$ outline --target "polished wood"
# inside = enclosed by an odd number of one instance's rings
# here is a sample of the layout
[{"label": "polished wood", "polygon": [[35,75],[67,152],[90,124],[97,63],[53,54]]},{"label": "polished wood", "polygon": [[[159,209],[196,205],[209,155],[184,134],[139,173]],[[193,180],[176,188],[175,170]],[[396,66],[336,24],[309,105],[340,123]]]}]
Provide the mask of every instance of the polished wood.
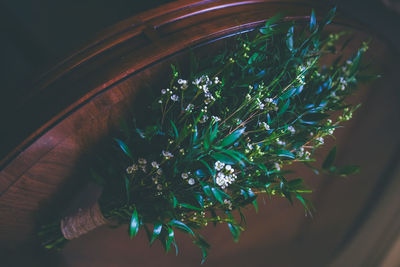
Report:
[{"label": "polished wood", "polygon": [[[286,19],[304,21],[310,12],[310,6],[293,3],[256,0],[252,1],[199,1],[191,0],[174,2],[128,19],[110,28],[86,46],[47,72],[32,89],[32,94],[23,99],[12,119],[7,124],[6,137],[14,136],[5,142],[0,168],[0,245],[9,249],[28,242],[30,251],[35,252],[30,243],[34,238],[34,232],[43,210],[62,213],[52,205],[66,206],[82,184],[86,184],[85,169],[86,155],[118,128],[120,118],[132,113],[140,117],[140,94],[148,90],[162,88],[170,72],[169,65],[177,62],[184,67],[189,47],[196,47],[194,51],[200,55],[210,54],[229,43],[229,35],[253,29],[278,12],[288,11]],[[356,102],[362,100],[364,104],[353,121],[337,131],[337,141],[339,145],[339,163],[349,162],[361,165],[363,172],[349,179],[316,176],[300,167],[298,171],[316,191],[311,197],[317,204],[318,211],[313,219],[306,218],[300,205],[290,206],[287,201],[277,199],[260,201],[260,211],[258,215],[249,209],[248,229],[239,244],[232,243],[227,230],[221,225],[216,228],[209,227],[205,232],[213,246],[208,266],[244,266],[250,263],[254,266],[266,266],[265,262],[270,262],[272,266],[322,266],[331,261],[352,238],[352,232],[360,225],[364,210],[370,208],[368,201],[378,185],[382,174],[390,167],[388,163],[398,149],[399,125],[391,123],[399,119],[395,87],[392,80],[393,62],[385,51],[387,46],[376,38],[367,58],[374,58],[374,64],[384,65],[385,78],[370,84],[351,101]],[[139,266],[191,266],[200,261],[200,253],[184,236],[180,243],[182,255],[178,257],[164,254],[158,244],[148,250],[143,232],[131,242],[126,234],[126,227],[115,230],[101,228],[69,244],[61,256],[66,266],[131,266],[132,262]],[[350,20],[341,19],[328,29],[334,31],[349,29]],[[348,52],[368,37],[363,31],[355,31],[355,45],[348,48]],[[37,260],[39,266],[48,259],[47,255]],[[34,253],[28,254],[30,259],[35,257]],[[321,157],[328,151],[321,150]]]}]

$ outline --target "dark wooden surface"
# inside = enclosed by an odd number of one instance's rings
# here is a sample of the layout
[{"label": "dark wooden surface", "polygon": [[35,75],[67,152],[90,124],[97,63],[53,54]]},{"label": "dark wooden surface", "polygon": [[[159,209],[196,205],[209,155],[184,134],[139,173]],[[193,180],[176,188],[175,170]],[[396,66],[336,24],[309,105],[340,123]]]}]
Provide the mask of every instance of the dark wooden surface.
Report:
[{"label": "dark wooden surface", "polygon": [[[125,227],[114,231],[104,227],[70,243],[60,255],[47,255],[36,246],[33,234],[41,210],[57,201],[67,203],[76,192],[78,186],[84,183],[85,155],[118,126],[119,118],[129,113],[139,104],[135,98],[140,91],[163,87],[162,78],[168,76],[170,62],[182,60],[186,48],[206,43],[220,37],[259,26],[264,20],[280,11],[288,11],[288,19],[304,20],[310,12],[310,6],[291,3],[264,1],[193,1],[173,3],[128,19],[110,28],[92,42],[47,72],[33,88],[32,94],[24,98],[7,124],[4,136],[13,137],[2,144],[2,159],[0,163],[0,244],[16,264],[29,262],[38,266],[174,266],[191,266],[200,261],[200,252],[186,239],[182,237],[180,256],[166,255],[158,245],[148,249],[143,232],[131,242],[127,237]],[[364,103],[354,120],[338,131],[339,163],[351,162],[360,165],[363,171],[350,179],[327,177],[316,177],[302,168],[298,168],[299,176],[303,176],[315,191],[312,197],[317,204],[318,211],[313,219],[306,218],[300,205],[290,206],[286,200],[265,200],[265,205],[261,204],[258,216],[249,209],[248,228],[239,244],[234,244],[227,230],[221,227],[205,229],[213,247],[207,266],[245,266],[324,266],[340,252],[361,222],[364,210],[370,208],[369,201],[372,195],[378,195],[377,186],[385,187],[381,180],[398,150],[399,125],[392,122],[399,121],[398,93],[395,82],[396,66],[384,43],[375,38],[367,58],[372,59],[375,66],[383,66],[384,78],[367,85],[352,101]],[[197,48],[198,53],[208,53],[223,45],[224,40]],[[339,19],[337,26],[331,26],[330,30],[348,29],[349,20]],[[355,31],[355,47],[368,37],[363,31]],[[321,150],[321,157],[327,151]]]}]

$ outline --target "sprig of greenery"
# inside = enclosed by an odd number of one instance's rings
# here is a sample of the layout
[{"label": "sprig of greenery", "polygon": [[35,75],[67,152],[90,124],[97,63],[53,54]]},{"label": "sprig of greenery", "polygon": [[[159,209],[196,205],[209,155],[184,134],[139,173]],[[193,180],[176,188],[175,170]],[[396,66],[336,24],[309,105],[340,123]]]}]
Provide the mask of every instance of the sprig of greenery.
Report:
[{"label": "sprig of greenery", "polygon": [[[106,162],[93,167],[96,180],[103,176],[104,192],[100,202],[104,215],[120,224],[130,224],[130,237],[135,236],[141,228],[145,228],[150,244],[159,239],[168,252],[172,244],[177,248],[174,232],[178,230],[188,233],[202,250],[204,262],[210,246],[197,230],[211,223],[226,223],[236,242],[244,228],[245,219],[241,209],[251,204],[258,210],[257,197],[260,193],[285,197],[292,203],[297,198],[309,214],[314,209],[304,195],[312,192],[304,184],[302,179],[286,179],[287,170],[282,170],[283,166],[298,162],[303,163],[315,170],[344,175],[357,171],[355,167],[338,168],[333,165],[336,149],[331,150],[321,169],[312,166],[314,151],[324,143],[324,138],[333,134],[334,130],[351,117],[355,109],[343,102],[356,88],[361,57],[368,47],[364,44],[355,56],[345,61],[337,60],[330,66],[320,66],[319,61],[324,55],[334,53],[334,43],[342,34],[323,35],[323,27],[333,19],[334,9],[319,25],[312,11],[309,27],[298,26],[291,22],[280,22],[281,16],[270,18],[257,34],[243,35],[237,40],[233,49],[223,51],[215,57],[199,60],[192,52],[190,75],[183,74],[172,64],[172,75],[168,88],[162,89],[159,95],[146,111],[146,118],[135,118],[133,123],[124,123],[122,128],[124,134],[114,139],[119,151],[104,156]],[[333,111],[343,110],[343,115],[329,119]],[[241,217],[239,222],[235,212]]]}]

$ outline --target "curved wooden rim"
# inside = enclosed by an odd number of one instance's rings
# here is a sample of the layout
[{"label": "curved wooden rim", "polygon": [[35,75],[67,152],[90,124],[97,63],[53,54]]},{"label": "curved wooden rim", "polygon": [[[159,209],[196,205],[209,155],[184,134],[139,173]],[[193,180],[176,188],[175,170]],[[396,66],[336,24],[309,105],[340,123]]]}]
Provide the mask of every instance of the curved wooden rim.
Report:
[{"label": "curved wooden rim", "polygon": [[[305,15],[304,9],[311,9],[307,3],[292,2],[286,3],[263,0],[241,1],[226,0],[216,1],[206,1],[192,0],[174,2],[129,18],[111,27],[89,44],[45,73],[38,81],[32,90],[32,94],[26,97],[16,108],[16,118],[9,122],[8,134],[21,133],[12,141],[8,141],[9,151],[0,161],[0,171],[36,140],[63,119],[94,97],[125,78],[159,61],[191,46],[210,41],[215,38],[243,30],[254,28],[264,23],[268,15],[262,17],[261,12],[270,9],[286,9]],[[141,35],[150,40],[150,46],[157,49],[159,42],[169,42],[169,47],[140,60],[128,67],[120,68],[118,74],[103,82],[95,84],[91,84],[80,92],[65,93],[69,88],[54,84],[58,81],[63,82],[64,78],[69,82],[78,83],[79,79],[70,78],[82,69],[86,70],[94,66],[97,60],[101,60],[102,55],[117,48],[130,40]],[[208,25],[201,17],[205,16],[207,20],[214,21],[218,19],[213,13],[224,10],[225,17],[239,9],[258,10],[254,15],[253,19],[241,18],[229,25],[212,30],[205,31],[201,35],[185,36],[180,45],[174,44],[170,41],[178,34],[187,34],[187,28],[174,29],[174,26],[186,20],[192,20],[203,25]],[[60,105],[54,104],[44,112],[43,108],[36,107],[39,103],[47,104],[45,100],[56,97],[58,92],[61,96],[67,94],[68,100],[60,101]],[[358,24],[339,18],[335,23],[365,30]],[[287,20],[307,20],[307,16],[296,16],[286,17]],[[20,128],[21,121],[29,122],[25,128]],[[169,31],[164,30],[169,27]]]}]

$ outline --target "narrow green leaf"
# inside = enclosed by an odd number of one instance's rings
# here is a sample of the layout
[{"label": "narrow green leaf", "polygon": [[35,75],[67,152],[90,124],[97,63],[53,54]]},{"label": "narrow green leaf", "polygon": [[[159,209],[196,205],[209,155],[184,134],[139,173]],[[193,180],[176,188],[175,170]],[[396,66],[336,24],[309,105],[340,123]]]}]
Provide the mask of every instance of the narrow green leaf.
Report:
[{"label": "narrow green leaf", "polygon": [[174,219],[170,221],[169,224],[170,225],[186,232],[192,235],[193,237],[194,235],[194,233],[187,225],[180,221]]},{"label": "narrow green leaf", "polygon": [[161,222],[156,222],[154,225],[153,233],[150,243],[151,244],[158,238],[162,230],[163,226]]},{"label": "narrow green leaf", "polygon": [[310,31],[313,32],[316,28],[317,26],[316,22],[317,24],[315,13],[313,8],[311,13],[310,20]]},{"label": "narrow green leaf", "polygon": [[174,192],[170,192],[170,199],[172,203],[173,207],[173,208],[177,208],[176,207],[178,203],[178,202],[174,194],[172,193]]},{"label": "narrow green leaf", "polygon": [[336,155],[336,146],[334,146],[330,151],[327,156],[322,165],[322,168],[326,170],[329,170],[333,165]]},{"label": "narrow green leaf", "polygon": [[246,128],[244,127],[235,131],[223,139],[220,146],[223,147],[229,146],[230,145],[237,141],[241,136],[244,132]]},{"label": "narrow green leaf", "polygon": [[133,160],[133,157],[129,148],[124,142],[116,138],[113,139],[118,143],[118,144],[122,150],[129,158]]},{"label": "narrow green leaf", "polygon": [[212,154],[211,153],[211,158],[212,156],[215,160],[220,161],[226,164],[234,165],[236,163],[235,159],[234,159],[231,157],[223,153],[220,153],[216,152]]},{"label": "narrow green leaf", "polygon": [[343,167],[342,167],[337,170],[337,173],[341,176],[346,176],[358,173],[360,171],[360,167],[355,165],[347,165]]},{"label": "narrow green leaf", "polygon": [[[174,241],[174,232],[172,228],[170,227],[168,227],[168,236],[166,240],[166,251],[169,252],[171,243]],[[177,255],[177,252],[176,253]]]},{"label": "narrow green leaf", "polygon": [[238,242],[239,240],[240,230],[234,225],[230,223],[227,223],[229,228],[231,232],[235,242]]},{"label": "narrow green leaf", "polygon": [[178,131],[173,121],[171,120],[170,122],[173,128],[174,132],[175,139],[178,139],[179,136]]},{"label": "narrow green leaf", "polygon": [[294,30],[294,26],[291,26],[288,31],[286,37],[286,44],[288,48],[292,53],[293,50],[293,40]]},{"label": "narrow green leaf", "polygon": [[130,225],[130,238],[133,238],[131,237],[136,236],[139,230],[139,220],[138,216],[137,209],[135,208],[131,218]]},{"label": "narrow green leaf", "polygon": [[180,207],[189,209],[194,210],[201,211],[202,209],[186,203],[179,203],[179,205]]},{"label": "narrow green leaf", "polygon": [[289,108],[290,104],[290,100],[289,98],[280,110],[279,108],[278,115],[279,116],[281,115]]},{"label": "narrow green leaf", "polygon": [[278,156],[282,157],[286,157],[291,159],[295,159],[295,155],[289,151],[287,150],[278,150],[277,153]]}]

